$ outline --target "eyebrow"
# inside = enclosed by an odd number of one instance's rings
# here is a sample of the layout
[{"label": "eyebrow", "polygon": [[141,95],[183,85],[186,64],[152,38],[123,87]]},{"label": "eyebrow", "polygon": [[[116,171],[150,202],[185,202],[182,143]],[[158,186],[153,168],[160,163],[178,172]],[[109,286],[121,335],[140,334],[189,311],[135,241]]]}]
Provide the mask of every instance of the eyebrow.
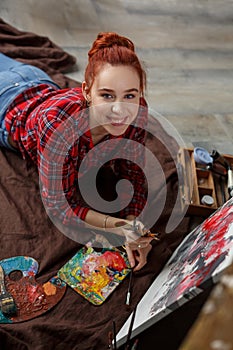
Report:
[{"label": "eyebrow", "polygon": [[[135,88],[130,88],[132,89],[128,89],[124,91],[124,93],[135,92],[139,92],[139,90]],[[101,92],[101,91],[112,92],[110,93],[114,92],[114,90],[106,88],[102,88],[98,90]]]}]

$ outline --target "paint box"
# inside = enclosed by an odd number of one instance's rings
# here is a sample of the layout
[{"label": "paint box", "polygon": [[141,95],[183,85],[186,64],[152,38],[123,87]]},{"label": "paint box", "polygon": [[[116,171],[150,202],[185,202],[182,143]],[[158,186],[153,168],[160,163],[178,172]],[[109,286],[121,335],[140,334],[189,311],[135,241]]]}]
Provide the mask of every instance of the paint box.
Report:
[{"label": "paint box", "polygon": [[[180,201],[182,210],[186,210],[187,214],[196,216],[207,217],[224,204],[229,198],[227,186],[226,174],[221,176],[215,172],[223,172],[223,166],[216,167],[216,171],[209,170],[205,165],[195,162],[194,148],[181,148],[178,153],[178,161],[177,165],[179,173],[181,179],[180,184]],[[233,168],[233,156],[227,155],[223,155],[228,162]],[[203,200],[208,197],[211,198],[211,202]]]},{"label": "paint box", "polygon": [[[207,288],[219,281],[220,277],[228,266],[232,265],[233,259],[233,197],[190,233],[177,248],[161,272],[154,281],[146,293],[138,304],[135,317],[132,333],[132,338],[136,336],[199,294]],[[117,335],[117,345],[121,346],[126,341],[132,314]]]},{"label": "paint box", "polygon": [[130,271],[130,266],[125,253],[117,249],[102,249],[101,251],[97,251],[90,247],[82,247],[58,272],[58,276],[72,288],[94,305],[101,305],[106,299],[124,279]]}]

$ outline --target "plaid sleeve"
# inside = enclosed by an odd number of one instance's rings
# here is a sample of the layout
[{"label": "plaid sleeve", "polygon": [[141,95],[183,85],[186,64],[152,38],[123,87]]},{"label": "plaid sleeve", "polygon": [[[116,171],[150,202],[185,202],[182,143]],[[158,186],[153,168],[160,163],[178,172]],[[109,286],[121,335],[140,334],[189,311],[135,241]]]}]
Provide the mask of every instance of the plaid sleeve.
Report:
[{"label": "plaid sleeve", "polygon": [[43,113],[38,126],[38,132],[40,137],[38,137],[38,167],[39,171],[42,200],[49,215],[58,220],[64,225],[72,225],[80,224],[85,217],[89,208],[83,205],[82,201],[78,199],[76,183],[78,176],[77,166],[78,154],[78,149],[77,145],[78,141],[77,130],[71,116],[77,113],[77,106],[73,103],[62,105],[60,101],[59,106],[54,104]]}]

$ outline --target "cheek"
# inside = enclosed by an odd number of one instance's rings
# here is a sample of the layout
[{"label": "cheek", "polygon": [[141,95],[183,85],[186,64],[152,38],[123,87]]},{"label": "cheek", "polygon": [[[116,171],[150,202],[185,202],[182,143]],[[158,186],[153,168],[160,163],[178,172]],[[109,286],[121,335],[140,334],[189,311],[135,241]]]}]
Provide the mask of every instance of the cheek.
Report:
[{"label": "cheek", "polygon": [[96,120],[100,121],[104,119],[110,113],[111,109],[109,105],[105,104],[94,104],[96,105],[92,106],[90,110],[92,115]]},{"label": "cheek", "polygon": [[139,105],[135,104],[131,103],[133,104],[128,104],[127,108],[128,112],[128,116],[129,115],[133,118],[131,119],[135,119],[137,116],[139,109]]}]

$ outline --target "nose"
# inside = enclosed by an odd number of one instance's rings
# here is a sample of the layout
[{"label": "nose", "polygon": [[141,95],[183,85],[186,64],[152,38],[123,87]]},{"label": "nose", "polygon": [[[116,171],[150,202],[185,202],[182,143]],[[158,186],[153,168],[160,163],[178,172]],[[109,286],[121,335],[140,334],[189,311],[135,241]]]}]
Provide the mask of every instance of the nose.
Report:
[{"label": "nose", "polygon": [[121,102],[116,102],[112,104],[111,109],[112,113],[119,115],[122,115],[123,111],[123,107]]}]

